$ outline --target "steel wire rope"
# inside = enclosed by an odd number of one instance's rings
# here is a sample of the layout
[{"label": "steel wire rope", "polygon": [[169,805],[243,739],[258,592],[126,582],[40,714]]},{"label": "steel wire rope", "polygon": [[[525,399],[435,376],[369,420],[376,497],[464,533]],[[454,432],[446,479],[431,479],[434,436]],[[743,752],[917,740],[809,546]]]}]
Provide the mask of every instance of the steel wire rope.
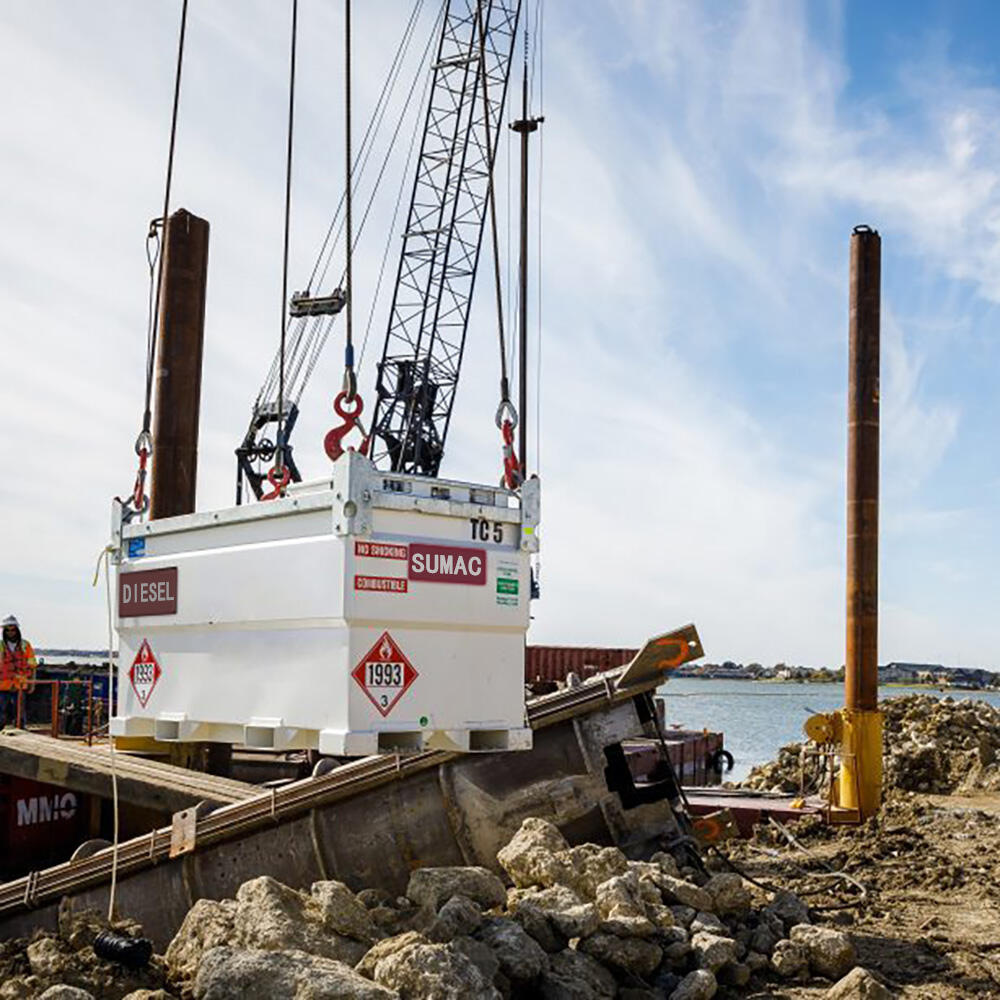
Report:
[{"label": "steel wire rope", "polygon": [[[363,363],[373,322],[379,295],[383,281],[390,248],[392,244],[399,211],[409,176],[409,166],[413,161],[413,153],[425,113],[425,103],[428,98],[431,78],[430,74],[424,74],[424,83],[411,132],[406,161],[407,167],[402,172],[395,202],[392,218],[387,231],[376,287],[372,299],[358,363],[359,369]],[[428,41],[428,49],[438,31],[436,19],[434,29]]]},{"label": "steel wire rope", "polygon": [[[541,475],[541,417],[542,357],[542,224],[543,220],[542,196],[545,129],[539,129],[539,140],[537,164],[536,223],[536,319],[535,418],[534,422],[535,436],[535,459],[536,471]],[[539,117],[544,119],[544,0],[536,0],[535,55],[537,67],[539,102],[538,107]],[[533,90],[535,78],[533,69],[531,85]]]},{"label": "steel wire rope", "polygon": [[[359,177],[363,172],[369,158],[390,98],[400,74],[402,63],[412,39],[411,27],[425,0],[416,0],[414,11],[401,39],[378,101],[367,128],[355,161],[354,172]],[[323,261],[329,239],[336,227],[344,202],[342,194],[323,242],[317,255],[309,283],[310,288],[315,280],[317,270]],[[275,356],[257,397],[257,404],[272,396],[278,379],[279,357]],[[290,353],[296,354],[309,320],[303,316],[298,321],[292,334],[289,347]],[[325,325],[328,330],[323,335],[324,342],[333,318],[324,324],[322,317],[317,317],[309,336],[305,338],[307,354],[316,338],[318,329]],[[291,390],[289,394],[296,402],[304,386],[294,389],[293,380],[289,379]],[[324,279],[332,254],[332,249],[320,280]],[[337,238],[342,230],[342,223]]]},{"label": "steel wire rope", "polygon": [[280,353],[278,395],[278,424],[275,461],[275,470],[284,470],[286,446],[284,439],[285,364],[286,356],[288,264],[289,253],[293,151],[295,80],[298,0],[292,0],[292,13],[290,41],[289,88],[286,160],[283,251],[282,264],[282,296],[280,312]]},{"label": "steel wire rope", "polygon": [[[147,322],[145,379],[142,424],[134,448],[140,459],[139,473],[132,496],[133,506],[144,482],[146,457],[152,452],[151,424],[152,412],[152,392],[159,325],[159,316],[165,255],[162,251],[167,225],[174,160],[187,19],[188,0],[182,0],[181,17],[178,38],[167,162],[165,174],[163,208],[160,221],[163,237],[156,236],[156,220],[152,222],[147,236],[146,253],[150,271],[150,286]],[[150,255],[149,246],[151,238],[157,242],[154,256]],[[157,272],[154,293],[153,284],[154,264]],[[136,507],[135,514],[142,515],[144,507]]]},{"label": "steel wire rope", "polygon": [[[506,402],[508,411],[514,413],[516,423],[517,413],[510,400],[508,373],[506,362],[500,251],[496,217],[495,194],[493,175],[495,160],[490,124],[489,92],[486,65],[485,28],[483,22],[481,5],[477,4],[477,25],[479,37],[479,64],[476,87],[478,91],[478,77],[482,79],[482,89],[487,168],[487,201],[490,217],[498,330],[501,376],[501,409]],[[500,422],[500,409],[497,410],[497,422]]]},{"label": "steel wire rope", "polygon": [[[354,240],[355,249],[364,230],[379,187],[391,159],[390,155],[404,123],[413,97],[419,89],[414,79],[396,123],[391,140],[383,159]],[[392,241],[402,193],[409,170],[409,166],[422,118],[422,113],[430,82],[430,74],[424,74],[424,81],[416,118],[407,153],[407,167],[404,169],[392,221],[388,230],[385,251],[378,284],[370,313],[374,311],[385,265],[385,256]],[[416,76],[422,73],[432,44],[437,34],[444,6],[442,6],[429,34],[419,65]],[[332,319],[327,323],[322,341],[314,348],[305,380],[311,375],[332,326]],[[358,364],[359,369],[367,342],[371,324],[369,318]],[[342,272],[341,281],[345,278]]]},{"label": "steel wire rope", "polygon": [[[401,111],[388,146],[385,152],[362,218],[352,242],[356,250],[375,200],[383,177],[387,168],[413,95],[417,90],[415,80],[409,90],[408,96]],[[296,397],[297,403],[309,380],[332,330],[335,317],[329,317],[325,323],[319,319],[302,355],[305,373],[297,388]],[[374,145],[374,137],[363,160],[355,159],[354,173],[358,176],[363,172]],[[419,75],[437,31],[438,18],[426,44],[417,73]],[[332,255],[339,243],[343,230],[343,223],[339,229],[332,249],[320,278],[321,283],[325,278],[329,265],[332,261]],[[340,284],[344,282],[346,272],[342,271],[340,277]],[[382,118],[388,105],[387,100],[382,112]]]},{"label": "steel wire rope", "polygon": [[[377,135],[378,127],[375,123],[383,102],[387,102],[389,94],[394,86],[410,43],[418,16],[425,0],[416,0],[405,29],[395,54],[374,111],[370,120],[357,155],[354,167],[356,173],[359,169],[359,162],[369,140],[373,126]],[[323,259],[344,203],[344,195],[342,194],[325,236],[309,279],[308,287],[312,288],[320,263]],[[374,144],[375,136],[371,135],[371,144]],[[361,163],[360,171],[365,167]]]},{"label": "steel wire rope", "polygon": [[344,0],[345,24],[344,28],[345,52],[345,204],[346,306],[345,361],[343,388],[347,401],[352,403],[356,395],[356,375],[354,369],[353,324],[353,305],[354,293],[353,280],[352,209],[353,201],[352,182],[351,135],[352,120],[351,69],[352,42],[351,37],[351,0]]}]

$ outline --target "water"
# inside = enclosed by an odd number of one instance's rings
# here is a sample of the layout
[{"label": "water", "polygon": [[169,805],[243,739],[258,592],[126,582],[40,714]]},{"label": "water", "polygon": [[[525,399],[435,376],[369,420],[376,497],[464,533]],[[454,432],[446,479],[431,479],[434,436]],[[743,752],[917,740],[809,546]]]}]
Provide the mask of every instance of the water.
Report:
[{"label": "water", "polygon": [[[803,740],[802,726],[809,715],[836,710],[844,705],[844,689],[841,683],[824,683],[768,682],[677,678],[660,688],[658,693],[665,697],[667,725],[678,724],[682,727],[696,729],[706,728],[724,733],[726,747],[735,757],[734,771],[725,777],[729,780],[741,780],[757,764],[773,759],[779,746]],[[980,699],[1000,708],[1000,692],[949,691],[944,694],[936,690],[894,686],[880,688],[880,698],[916,693],[959,699]]]}]

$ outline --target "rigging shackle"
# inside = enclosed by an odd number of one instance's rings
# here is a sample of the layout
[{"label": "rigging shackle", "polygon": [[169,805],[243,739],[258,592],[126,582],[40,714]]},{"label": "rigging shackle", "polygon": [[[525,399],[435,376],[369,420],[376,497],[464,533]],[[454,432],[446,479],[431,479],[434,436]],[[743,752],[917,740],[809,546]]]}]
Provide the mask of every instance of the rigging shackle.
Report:
[{"label": "rigging shackle", "polygon": [[[324,436],[324,448],[331,461],[337,461],[345,451],[342,441],[356,427],[364,434],[363,429],[360,424],[360,416],[364,408],[362,398],[355,393],[352,399],[345,390],[335,398],[333,406],[336,413],[344,422],[338,427],[333,428]],[[359,450],[361,454],[367,454],[369,439],[365,434]],[[349,373],[353,379],[354,374],[353,369],[348,369],[345,373],[345,381]],[[345,409],[345,404],[353,404],[354,409]]]}]

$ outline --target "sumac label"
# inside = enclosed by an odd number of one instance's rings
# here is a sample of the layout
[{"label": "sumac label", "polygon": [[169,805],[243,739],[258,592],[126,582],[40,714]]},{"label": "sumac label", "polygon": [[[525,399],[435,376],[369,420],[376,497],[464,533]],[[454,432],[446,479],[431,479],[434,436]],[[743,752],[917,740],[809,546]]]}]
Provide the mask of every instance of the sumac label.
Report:
[{"label": "sumac label", "polygon": [[124,617],[153,616],[177,613],[178,571],[176,567],[162,569],[131,572],[121,572],[119,579],[119,616]]},{"label": "sumac label", "polygon": [[411,581],[486,585],[486,549],[477,548],[410,543],[408,576]]}]

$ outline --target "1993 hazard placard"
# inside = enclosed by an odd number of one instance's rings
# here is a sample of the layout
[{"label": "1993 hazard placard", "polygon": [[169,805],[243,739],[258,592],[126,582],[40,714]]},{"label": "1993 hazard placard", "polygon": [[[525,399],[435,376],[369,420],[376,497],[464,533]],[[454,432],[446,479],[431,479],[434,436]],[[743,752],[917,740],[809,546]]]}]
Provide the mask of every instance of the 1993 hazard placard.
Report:
[{"label": "1993 hazard placard", "polygon": [[418,673],[388,632],[385,632],[351,672],[353,677],[382,716],[386,717],[417,677]]},{"label": "1993 hazard placard", "polygon": [[156,685],[163,673],[147,639],[143,639],[141,644],[128,673],[131,686],[142,707],[146,707]]}]

